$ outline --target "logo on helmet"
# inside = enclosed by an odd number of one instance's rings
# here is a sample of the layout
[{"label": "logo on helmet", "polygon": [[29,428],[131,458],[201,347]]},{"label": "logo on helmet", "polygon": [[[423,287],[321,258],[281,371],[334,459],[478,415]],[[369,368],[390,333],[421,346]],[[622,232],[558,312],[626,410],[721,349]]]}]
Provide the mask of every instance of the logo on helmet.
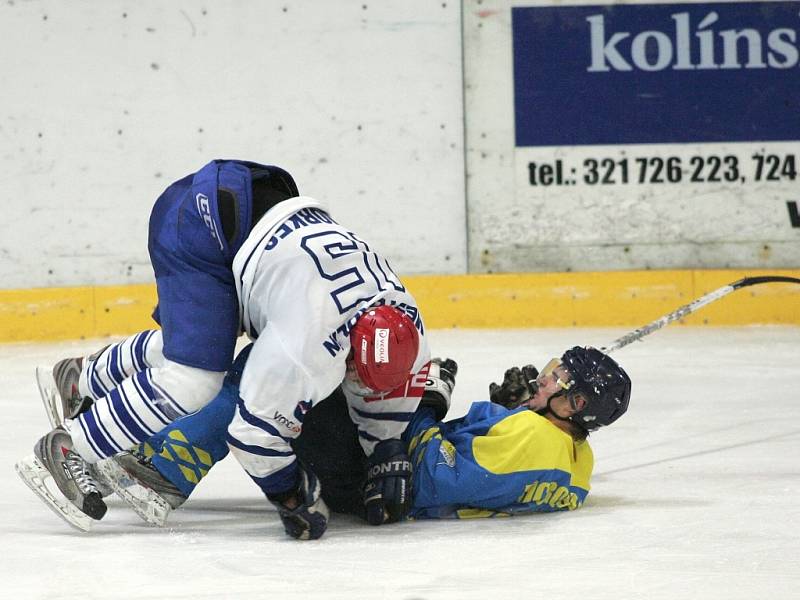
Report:
[{"label": "logo on helmet", "polygon": [[389,328],[378,328],[375,330],[374,343],[374,357],[375,363],[389,363]]}]

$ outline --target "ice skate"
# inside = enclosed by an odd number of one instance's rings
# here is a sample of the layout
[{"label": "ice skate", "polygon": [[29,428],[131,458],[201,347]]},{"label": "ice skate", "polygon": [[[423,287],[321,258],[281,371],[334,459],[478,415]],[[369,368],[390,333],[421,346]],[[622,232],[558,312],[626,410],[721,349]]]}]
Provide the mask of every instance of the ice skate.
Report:
[{"label": "ice skate", "polygon": [[[83,358],[68,358],[60,361],[51,369],[43,367],[37,367],[35,372],[38,388],[50,423],[53,428],[57,428],[63,425],[64,419],[74,418],[86,410],[92,405],[93,401],[90,397],[82,397],[78,390],[78,383],[83,363]],[[103,497],[110,495],[114,491],[96,465],[89,464],[88,468]]]},{"label": "ice skate", "polygon": [[52,427],[56,428],[63,424],[64,419],[73,418],[90,407],[93,402],[91,398],[81,396],[78,388],[78,384],[83,364],[83,358],[67,358],[56,363],[52,370],[42,367],[36,367],[36,377],[37,383],[43,403]]},{"label": "ice skate", "polygon": [[[39,440],[34,449],[34,454],[18,462],[15,467],[17,472],[26,484],[60,517],[73,527],[82,531],[89,531],[93,520],[101,520],[107,509],[97,485],[89,470],[89,466],[72,448],[72,441],[68,432],[62,427],[58,427]],[[55,489],[46,482],[51,478],[55,484]]]},{"label": "ice skate", "polygon": [[104,475],[120,498],[127,504],[145,521],[160,527],[164,526],[171,511],[182,505],[187,497],[157,470],[139,450],[132,452],[124,452],[103,463],[101,467]]}]

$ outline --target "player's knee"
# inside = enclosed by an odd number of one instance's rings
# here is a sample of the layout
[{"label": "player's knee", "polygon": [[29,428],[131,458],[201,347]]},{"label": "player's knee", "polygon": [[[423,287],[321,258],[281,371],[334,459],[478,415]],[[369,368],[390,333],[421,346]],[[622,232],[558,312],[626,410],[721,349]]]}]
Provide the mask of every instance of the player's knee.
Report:
[{"label": "player's knee", "polygon": [[144,352],[144,357],[146,364],[153,368],[162,368],[167,360],[163,354],[163,335],[161,330],[155,330],[150,334],[146,334],[144,338],[145,345]]},{"label": "player's knee", "polygon": [[176,409],[182,412],[189,413],[198,410],[206,405],[215,397],[222,387],[225,373],[204,370],[165,360],[164,367],[153,370],[153,381],[155,385],[159,386],[176,405]]}]

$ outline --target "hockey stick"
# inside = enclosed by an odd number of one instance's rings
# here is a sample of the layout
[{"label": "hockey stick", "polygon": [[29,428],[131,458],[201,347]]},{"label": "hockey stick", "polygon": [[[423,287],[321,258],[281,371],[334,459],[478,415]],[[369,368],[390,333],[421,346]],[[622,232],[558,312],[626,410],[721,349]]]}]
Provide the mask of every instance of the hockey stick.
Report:
[{"label": "hockey stick", "polygon": [[674,321],[682,318],[696,311],[702,307],[723,297],[736,290],[750,286],[765,283],[779,282],[796,283],[800,284],[800,279],[786,276],[759,276],[755,277],[746,277],[733,283],[726,285],[706,294],[699,298],[654,321],[619,338],[606,347],[601,348],[601,351],[608,354],[644,337]]}]

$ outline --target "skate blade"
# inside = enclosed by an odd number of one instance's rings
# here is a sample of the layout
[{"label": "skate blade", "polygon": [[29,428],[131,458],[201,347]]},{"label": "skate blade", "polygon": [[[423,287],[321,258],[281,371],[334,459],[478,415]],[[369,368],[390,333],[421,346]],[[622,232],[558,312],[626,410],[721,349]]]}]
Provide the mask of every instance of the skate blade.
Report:
[{"label": "skate blade", "polygon": [[63,415],[60,414],[60,402],[53,378],[52,374],[52,370],[44,367],[36,367],[35,372],[36,380],[43,404],[52,428],[56,428],[63,423]]},{"label": "skate blade", "polygon": [[30,489],[56,514],[74,528],[82,532],[90,532],[92,525],[93,519],[81,511],[63,496],[58,496],[45,484],[48,478],[53,479],[51,475],[35,455],[31,455],[15,463],[15,470]]},{"label": "skate blade", "polygon": [[164,499],[151,489],[142,485],[117,464],[113,458],[97,464],[99,469],[116,494],[143,520],[148,523],[160,527],[164,527],[172,508]]}]

